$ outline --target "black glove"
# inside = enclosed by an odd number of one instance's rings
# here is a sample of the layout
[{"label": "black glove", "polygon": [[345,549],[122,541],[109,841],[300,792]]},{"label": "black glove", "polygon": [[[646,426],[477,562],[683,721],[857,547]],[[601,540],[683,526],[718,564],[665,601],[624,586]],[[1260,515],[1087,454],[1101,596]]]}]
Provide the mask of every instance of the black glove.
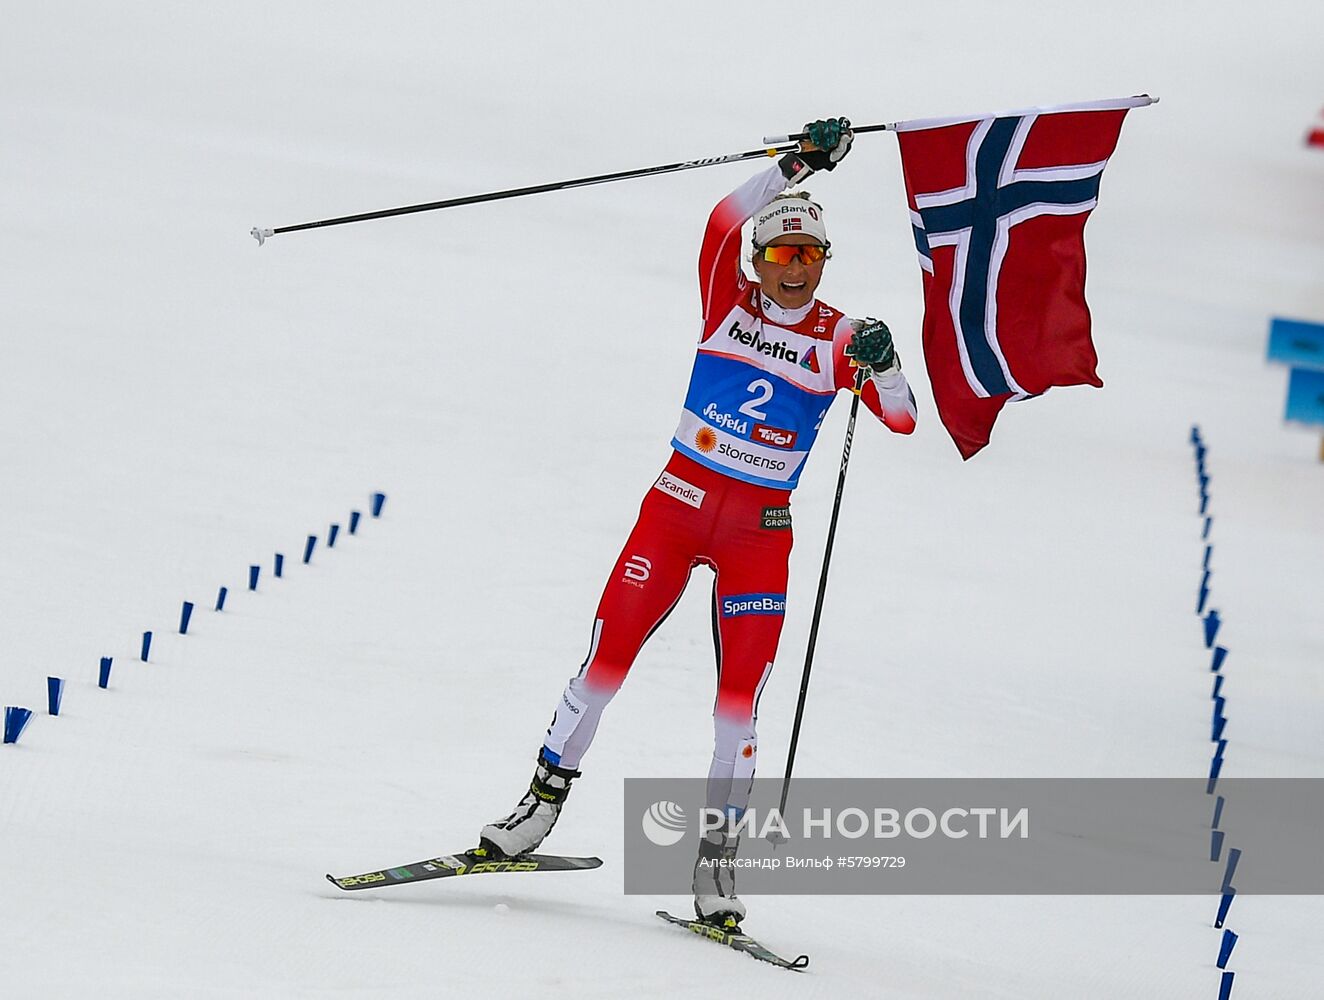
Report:
[{"label": "black glove", "polygon": [[853,138],[849,120],[843,117],[816,121],[803,126],[809,138],[801,141],[801,151],[786,154],[780,162],[781,170],[792,184],[797,184],[814,172],[820,170],[831,171],[849,152]]},{"label": "black glove", "polygon": [[891,374],[900,370],[900,363],[895,350],[891,333],[886,324],[879,320],[868,318],[852,323],[855,331],[850,342],[845,349],[846,356],[852,359],[857,366],[867,368],[871,375]]}]

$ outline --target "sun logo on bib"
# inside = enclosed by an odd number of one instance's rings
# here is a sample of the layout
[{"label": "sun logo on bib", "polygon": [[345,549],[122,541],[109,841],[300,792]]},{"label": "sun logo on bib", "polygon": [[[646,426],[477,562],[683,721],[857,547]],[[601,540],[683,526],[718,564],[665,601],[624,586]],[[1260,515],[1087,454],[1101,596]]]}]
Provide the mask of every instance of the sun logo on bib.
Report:
[{"label": "sun logo on bib", "polygon": [[706,454],[712,452],[717,444],[717,437],[715,432],[711,428],[703,427],[698,430],[695,436],[695,447],[702,453]]}]

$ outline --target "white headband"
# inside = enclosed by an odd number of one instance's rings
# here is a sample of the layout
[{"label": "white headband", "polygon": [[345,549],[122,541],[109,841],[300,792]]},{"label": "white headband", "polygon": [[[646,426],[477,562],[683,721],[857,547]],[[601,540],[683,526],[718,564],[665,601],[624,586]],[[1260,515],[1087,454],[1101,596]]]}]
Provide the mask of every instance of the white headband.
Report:
[{"label": "white headband", "polygon": [[775,239],[782,236],[803,234],[812,237],[824,245],[828,245],[821,206],[804,198],[790,197],[776,199],[756,214],[754,220],[753,241],[756,246],[767,246]]}]

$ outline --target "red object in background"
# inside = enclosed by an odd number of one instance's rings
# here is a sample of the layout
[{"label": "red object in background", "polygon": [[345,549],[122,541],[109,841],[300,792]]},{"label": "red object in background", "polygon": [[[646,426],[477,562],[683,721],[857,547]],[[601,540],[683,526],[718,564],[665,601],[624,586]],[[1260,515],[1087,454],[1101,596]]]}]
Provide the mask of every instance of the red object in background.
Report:
[{"label": "red object in background", "polygon": [[1324,148],[1324,111],[1320,112],[1319,119],[1320,124],[1316,124],[1306,136],[1306,145]]}]

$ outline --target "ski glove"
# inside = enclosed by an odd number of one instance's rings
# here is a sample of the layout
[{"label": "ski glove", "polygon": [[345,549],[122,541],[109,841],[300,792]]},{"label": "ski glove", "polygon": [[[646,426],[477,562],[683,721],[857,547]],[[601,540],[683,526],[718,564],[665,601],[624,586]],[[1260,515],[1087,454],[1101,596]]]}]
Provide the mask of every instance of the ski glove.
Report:
[{"label": "ski glove", "polygon": [[844,353],[859,366],[868,369],[871,375],[887,375],[900,371],[900,363],[895,350],[891,333],[886,324],[879,320],[868,318],[852,322],[854,333]]},{"label": "ski glove", "polygon": [[808,138],[802,141],[800,151],[786,154],[780,161],[781,170],[791,184],[797,184],[814,172],[820,170],[831,171],[848,154],[853,138],[849,120],[843,117],[816,121],[803,126]]},{"label": "ski glove", "polygon": [[805,125],[804,130],[809,136],[808,144],[801,143],[801,158],[814,170],[833,170],[839,161],[843,159],[849,151],[853,138],[849,120],[844,118],[820,120]]}]

